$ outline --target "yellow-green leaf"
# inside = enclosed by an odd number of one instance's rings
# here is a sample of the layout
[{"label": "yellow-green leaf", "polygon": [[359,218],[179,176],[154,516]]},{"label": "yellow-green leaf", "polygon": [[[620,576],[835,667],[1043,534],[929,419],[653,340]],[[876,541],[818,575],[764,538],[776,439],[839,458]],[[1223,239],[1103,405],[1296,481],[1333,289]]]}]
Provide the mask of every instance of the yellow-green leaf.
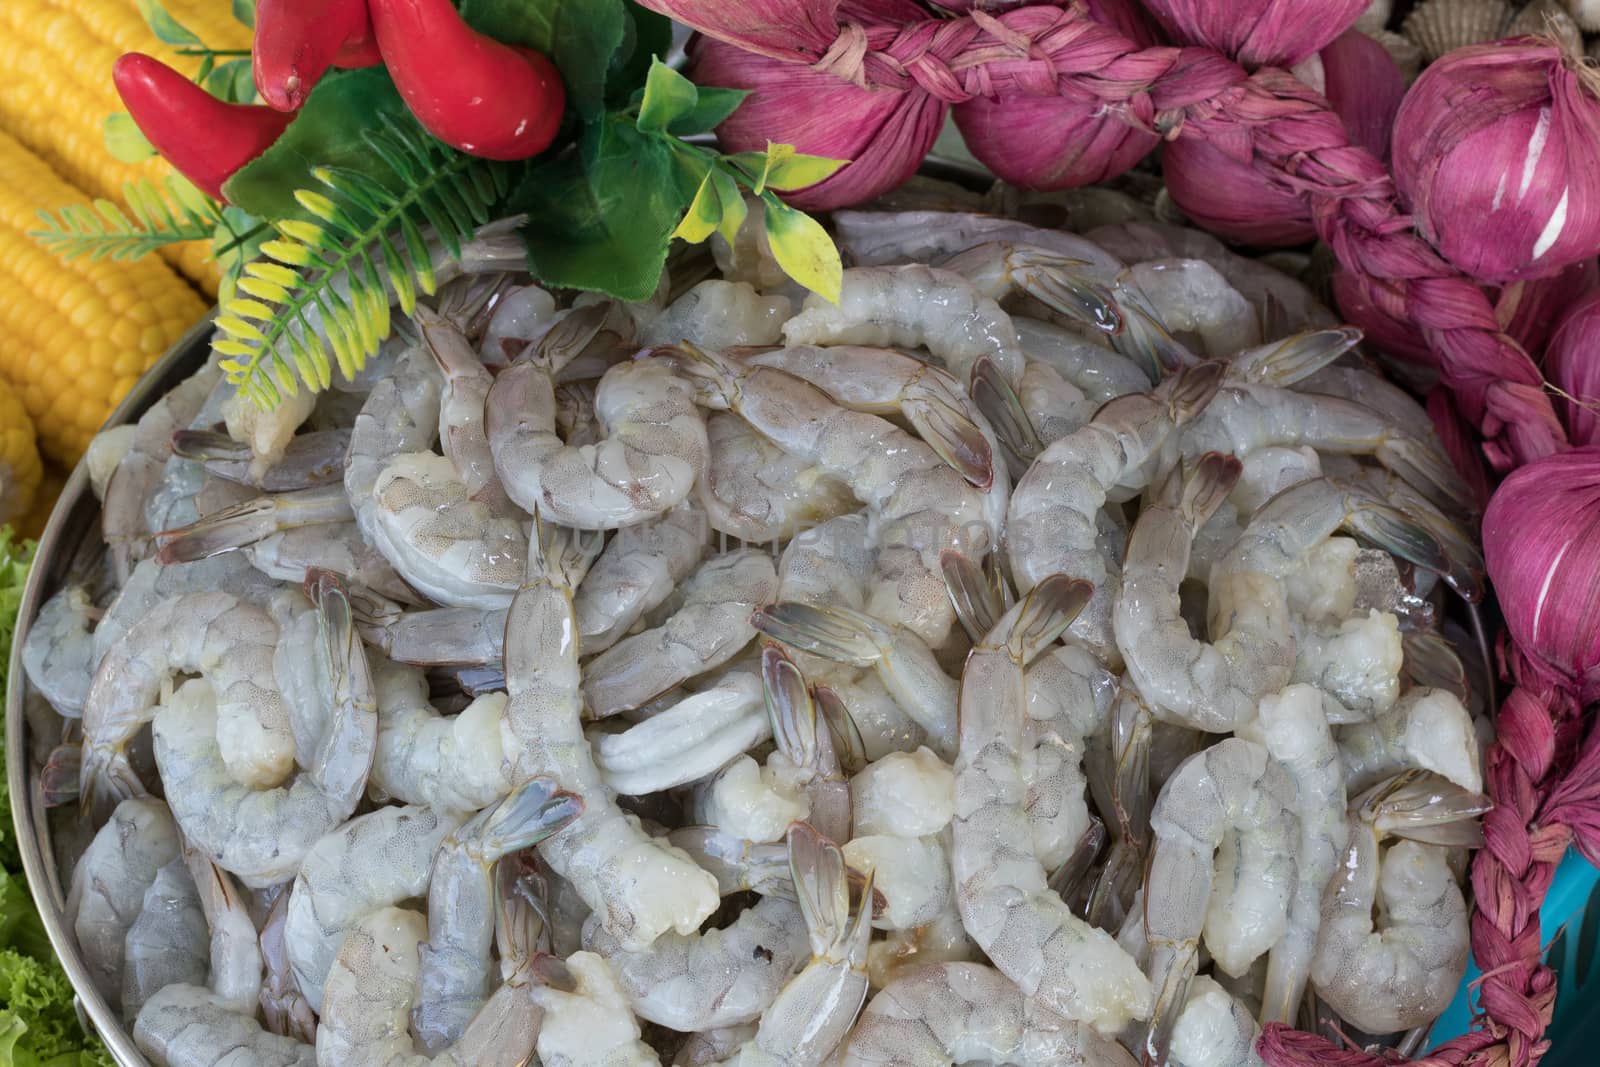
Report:
[{"label": "yellow-green leaf", "polygon": [[756,179],[753,189],[754,194],[759,196],[764,192],[773,169],[795,154],[795,148],[788,144],[776,144],[769,141],[761,169]]},{"label": "yellow-green leaf", "polygon": [[787,275],[835,305],[839,301],[842,279],[842,263],[837,249],[823,227],[808,215],[771,197],[765,199],[765,221],[768,240],[775,259]]},{"label": "yellow-green leaf", "polygon": [[638,130],[647,131],[666,129],[673,121],[693,111],[698,99],[698,92],[693,82],[655,57],[648,72],[636,125]]},{"label": "yellow-green leaf", "polygon": [[748,209],[741,191],[732,175],[721,169],[712,169],[713,179],[721,205],[721,216],[717,228],[725,240],[731,245],[735,242],[736,236],[748,213]]},{"label": "yellow-green leaf", "polygon": [[325,220],[331,220],[339,215],[339,210],[336,204],[326,196],[313,190],[299,189],[294,192],[295,199],[306,210],[316,216]]},{"label": "yellow-green leaf", "polygon": [[118,112],[107,117],[102,126],[103,140],[108,153],[119,161],[132,164],[142,162],[155,156],[157,152],[127,112]]},{"label": "yellow-green leaf", "polygon": [[171,174],[166,177],[165,182],[170,193],[182,208],[194,214],[205,216],[211,214],[212,201],[191,182],[179,174]]},{"label": "yellow-green leaf", "polygon": [[717,229],[722,217],[722,207],[718,193],[713,184],[714,169],[708,171],[686,213],[671,235],[691,243],[699,243],[705,240]]},{"label": "yellow-green leaf", "polygon": [[291,289],[300,283],[300,276],[293,271],[281,265],[257,260],[252,262],[246,266],[246,272],[249,276],[262,279],[264,281]]},{"label": "yellow-green leaf", "polygon": [[779,146],[789,148],[789,154],[773,161],[769,152],[769,163],[765,176],[765,187],[780,191],[789,191],[806,188],[825,180],[850,161],[795,153],[791,146]]}]

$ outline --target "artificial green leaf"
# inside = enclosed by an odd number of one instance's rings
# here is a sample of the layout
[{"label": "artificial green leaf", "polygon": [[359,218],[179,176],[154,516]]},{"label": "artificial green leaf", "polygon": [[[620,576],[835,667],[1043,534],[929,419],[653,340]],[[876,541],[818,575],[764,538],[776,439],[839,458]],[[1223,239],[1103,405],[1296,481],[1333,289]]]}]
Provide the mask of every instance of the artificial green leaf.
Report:
[{"label": "artificial green leaf", "polygon": [[362,133],[399,127],[425,136],[381,65],[356,70],[331,71],[319,81],[294,121],[267,151],[235,173],[223,187],[229,202],[258,217],[276,220],[312,217],[294,199],[295,190],[321,186],[312,171],[318,167],[336,167],[361,173],[389,186],[395,181],[392,169],[371,150]]},{"label": "artificial green leaf", "polygon": [[218,63],[204,80],[203,85],[210,94],[229,103],[247,103],[253,100],[256,92],[252,64],[250,58],[239,58]]},{"label": "artificial green leaf", "polygon": [[669,132],[681,136],[685,136],[710,131],[731,116],[749,94],[747,90],[741,90],[699,86],[697,90],[697,100],[693,109],[676,119],[668,126]]},{"label": "artificial green leaf", "polygon": [[232,0],[231,8],[234,18],[247,27],[254,29],[256,24],[256,0]]},{"label": "artificial green leaf", "polygon": [[693,82],[657,59],[653,59],[649,70],[637,121],[637,128],[642,131],[654,131],[668,128],[672,122],[690,113],[697,105],[698,93]]},{"label": "artificial green leaf", "polygon": [[623,43],[626,20],[622,0],[461,0],[460,15],[474,28],[504,42],[529,47],[550,57],[562,75],[571,106],[587,121],[603,111],[606,75],[613,55]]},{"label": "artificial green leaf", "polygon": [[118,112],[107,117],[102,125],[103,139],[108,153],[123,163],[139,163],[155,156],[157,152],[127,112]]},{"label": "artificial green leaf", "polygon": [[748,208],[741,191],[733,176],[720,168],[716,168],[710,173],[717,190],[721,206],[721,215],[718,230],[730,245],[734,242],[738,231],[748,213]]},{"label": "artificial green leaf", "polygon": [[637,88],[643,85],[653,60],[667,55],[673,45],[671,20],[630,0],[624,0],[624,33],[618,48],[613,52],[605,83],[605,97],[611,107],[620,109]]},{"label": "artificial green leaf", "polygon": [[610,117],[587,128],[578,150],[532,167],[508,205],[508,212],[528,211],[533,221],[523,228],[531,270],[548,286],[602,291],[628,301],[646,300],[655,290],[675,226],[693,195],[693,185],[686,193],[674,175],[675,163],[667,140],[642,134],[620,117]]},{"label": "artificial green leaf", "polygon": [[723,213],[719,194],[713,183],[714,169],[707,174],[683,218],[671,235],[691,243],[700,243],[717,231]]},{"label": "artificial green leaf", "polygon": [[165,44],[180,47],[205,48],[204,43],[199,37],[182,25],[160,4],[159,0],[137,0],[137,5],[141,15],[156,37]]},{"label": "artificial green leaf", "polygon": [[765,187],[779,191],[789,191],[806,188],[825,180],[850,161],[795,153],[792,146],[776,146],[788,149],[788,153],[774,161],[769,153],[769,164],[765,176]]},{"label": "artificial green leaf", "polygon": [[801,284],[834,304],[838,303],[842,282],[842,264],[836,247],[822,226],[808,215],[783,203],[774,196],[764,197],[766,233],[773,255],[786,274]]}]

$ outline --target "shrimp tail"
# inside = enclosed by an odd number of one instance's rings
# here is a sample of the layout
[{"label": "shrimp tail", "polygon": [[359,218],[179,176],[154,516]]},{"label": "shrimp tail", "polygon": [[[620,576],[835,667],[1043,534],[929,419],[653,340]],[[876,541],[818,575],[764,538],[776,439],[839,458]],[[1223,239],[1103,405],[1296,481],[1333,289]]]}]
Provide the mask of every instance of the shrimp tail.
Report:
[{"label": "shrimp tail", "polygon": [[257,542],[279,531],[299,526],[352,520],[354,516],[344,486],[337,484],[257,497],[209,514],[186,526],[160,532],[156,536],[158,561],[164,565],[197,561]]},{"label": "shrimp tail", "polygon": [[1474,494],[1441,449],[1420,438],[1404,434],[1395,434],[1380,441],[1374,455],[1381,464],[1419,492],[1448,515],[1465,520],[1475,518]]},{"label": "shrimp tail", "polygon": [[1354,509],[1348,522],[1355,532],[1397,557],[1425,570],[1443,575],[1452,572],[1452,562],[1437,538],[1421,523],[1400,511],[1386,505],[1374,503]]},{"label": "shrimp tail", "polygon": [[1163,1067],[1167,1063],[1174,1029],[1188,998],[1189,988],[1198,968],[1198,942],[1190,941],[1175,945],[1167,942],[1152,943],[1150,973],[1163,975],[1163,979],[1158,989],[1144,1040],[1140,1049],[1141,1067]]},{"label": "shrimp tail", "polygon": [[1089,325],[1107,334],[1117,334],[1124,328],[1124,316],[1115,297],[1109,288],[1084,276],[1079,269],[1091,266],[1088,262],[1032,248],[1020,247],[1011,252],[1011,263],[1021,278],[1024,291],[1053,310]]},{"label": "shrimp tail", "polygon": [[1138,363],[1152,381],[1158,381],[1165,376],[1202,361],[1173,337],[1145,296],[1134,283],[1128,271],[1118,277],[1116,289],[1122,314],[1123,329],[1112,333],[1112,345],[1119,353]]},{"label": "shrimp tail", "polygon": [[173,433],[171,440],[173,454],[182,458],[203,461],[226,461],[243,462],[252,458],[249,444],[235,441],[224,432],[209,430],[178,430]]},{"label": "shrimp tail", "polygon": [[[1011,384],[1005,380],[992,360],[983,356],[973,366],[970,388],[974,404],[990,424],[1001,444],[1016,457],[1025,469],[1044,449],[1044,444]],[[938,444],[930,441],[937,451]]]},{"label": "shrimp tail", "polygon": [[1493,803],[1485,796],[1460,787],[1429,771],[1410,769],[1380,783],[1352,802],[1351,809],[1359,812],[1361,818],[1371,823],[1378,832],[1430,844],[1481,848],[1483,837],[1479,816],[1492,809]]},{"label": "shrimp tail", "polygon": [[1093,594],[1094,586],[1091,582],[1055,573],[1041,580],[1024,598],[1015,614],[1003,619],[987,639],[991,645],[1011,645],[1013,657],[1025,664],[1061,635],[1088,604]]},{"label": "shrimp tail", "polygon": [[865,766],[867,761],[865,742],[858,725],[842,699],[832,687],[819,684],[812,687],[812,698],[830,736],[830,744],[841,767],[846,773],[854,774]]},{"label": "shrimp tail", "polygon": [[1069,900],[1079,891],[1103,848],[1108,836],[1105,824],[1098,818],[1091,815],[1087,826],[1081,835],[1072,852],[1057,869],[1049,874],[1048,885],[1052,891]]},{"label": "shrimp tail", "polygon": [[80,790],[81,763],[83,754],[81,743],[66,743],[52,750],[41,770],[40,780],[43,804],[48,808],[64,806],[78,799]]},{"label": "shrimp tail", "polygon": [[580,815],[584,806],[581,798],[574,794],[561,790],[550,777],[536,777],[521,785],[495,807],[478,829],[483,855],[495,859],[534,845],[558,832]]},{"label": "shrimp tail", "polygon": [[1236,485],[1242,472],[1242,463],[1237,457],[1216,452],[1207,452],[1196,461],[1191,469],[1182,476],[1180,510],[1190,530],[1199,530]]},{"label": "shrimp tail", "polygon": [[[947,398],[939,395],[937,390],[927,390],[906,396],[902,402],[902,411],[920,436],[946,464],[959,473],[970,484],[982,490],[988,490],[993,482],[993,455],[989,444],[975,422]],[[1016,414],[1024,418],[1019,403]],[[987,357],[979,363],[988,363]]]},{"label": "shrimp tail", "polygon": [[1449,642],[1436,632],[1424,631],[1403,634],[1403,669],[1408,679],[1417,687],[1441,689],[1451,693],[1465,705],[1468,701],[1468,687],[1465,665]]},{"label": "shrimp tail", "polygon": [[1364,334],[1358,328],[1345,326],[1340,328],[1304,331],[1279,341],[1238,354],[1232,360],[1232,374],[1252,383],[1280,387],[1289,387],[1308,378],[1333,362],[1360,342]]},{"label": "shrimp tail", "polygon": [[1175,378],[1168,400],[1173,419],[1180,425],[1186,423],[1206,407],[1215,396],[1222,384],[1227,370],[1226,365],[1219,361],[1205,361],[1187,367]]},{"label": "shrimp tail", "polygon": [[781,643],[839,662],[859,667],[872,667],[883,657],[893,638],[881,622],[859,612],[838,606],[824,608],[797,602],[781,602],[757,610],[751,617],[751,626]]},{"label": "shrimp tail", "polygon": [[864,960],[871,933],[870,921],[878,898],[873,887],[873,874],[868,872],[861,887],[861,905],[852,918],[850,906],[850,878],[840,847],[806,823],[796,822],[790,826],[787,835],[790,871],[796,888],[798,902],[808,931],[814,957],[831,960]]},{"label": "shrimp tail", "polygon": [[502,981],[529,970],[536,959],[550,951],[550,929],[546,920],[548,885],[533,865],[508,860],[497,865],[495,881],[495,937],[501,963]]},{"label": "shrimp tail", "polygon": [[977,641],[993,629],[1004,609],[997,591],[979,564],[963,553],[953,549],[946,549],[940,553],[940,563],[947,590],[958,619],[973,641]]},{"label": "shrimp tail", "polygon": [[764,702],[771,722],[773,735],[780,751],[798,767],[815,767],[819,752],[819,739],[816,708],[799,667],[778,647],[769,645],[762,649],[761,664]]}]

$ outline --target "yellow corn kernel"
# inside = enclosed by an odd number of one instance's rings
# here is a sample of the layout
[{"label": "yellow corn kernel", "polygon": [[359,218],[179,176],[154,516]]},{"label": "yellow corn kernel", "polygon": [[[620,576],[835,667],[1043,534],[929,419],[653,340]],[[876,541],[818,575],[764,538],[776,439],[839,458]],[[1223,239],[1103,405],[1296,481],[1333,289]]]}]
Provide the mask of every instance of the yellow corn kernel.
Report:
[{"label": "yellow corn kernel", "polygon": [[0,302],[0,334],[8,338],[0,350],[0,374],[14,385],[39,433],[40,448],[46,456],[65,464],[75,463],[88,441],[139,376],[205,312],[200,297],[162,262],[152,256],[134,262],[63,260],[27,235],[40,226],[36,212],[85,201],[85,193],[69,184],[10,136],[0,131],[0,217],[0,290],[9,295]]},{"label": "yellow corn kernel", "polygon": [[0,524],[15,522],[30,511],[40,484],[42,469],[33,422],[25,409],[20,395],[0,378]]}]

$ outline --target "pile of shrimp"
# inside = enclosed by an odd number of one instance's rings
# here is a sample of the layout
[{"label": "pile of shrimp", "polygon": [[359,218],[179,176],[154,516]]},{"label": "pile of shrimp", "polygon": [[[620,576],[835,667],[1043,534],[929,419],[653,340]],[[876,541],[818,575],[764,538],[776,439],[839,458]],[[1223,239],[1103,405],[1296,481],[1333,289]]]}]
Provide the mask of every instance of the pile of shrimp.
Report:
[{"label": "pile of shrimp", "polygon": [[1469,626],[1483,589],[1472,507],[1423,410],[1364,358],[1359,340],[1292,277],[1110,200],[1081,199],[1074,229],[1039,229],[1007,214],[891,202],[831,218],[847,267],[836,305],[794,287],[773,259],[755,210],[733,242],[675,254],[655,299],[635,305],[537,287],[487,235],[458,259],[360,374],[263,412],[238,396],[213,361],[89,452],[105,539],[33,621],[23,650],[44,784],[71,882],[66,918],[97,988],[153,1063],[170,1066],[592,1065],[1248,1065],[1268,1021],[1414,1046],[1455,992],[1468,960],[1467,856],[1481,839],[1486,664]]}]

